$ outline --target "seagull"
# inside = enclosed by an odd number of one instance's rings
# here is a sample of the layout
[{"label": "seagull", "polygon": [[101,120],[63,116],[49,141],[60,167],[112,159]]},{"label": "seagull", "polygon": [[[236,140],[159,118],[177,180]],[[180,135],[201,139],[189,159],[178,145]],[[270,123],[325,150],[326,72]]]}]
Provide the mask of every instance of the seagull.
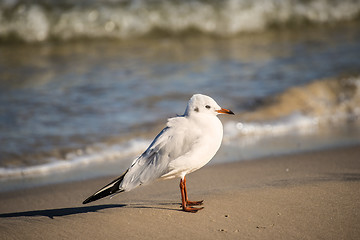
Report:
[{"label": "seagull", "polygon": [[123,192],[127,192],[141,185],[150,183],[157,179],[170,179],[179,177],[183,211],[195,213],[204,207],[192,207],[196,205],[202,205],[204,201],[189,201],[186,186],[186,175],[199,169],[209,162],[217,152],[221,144],[223,135],[223,127],[221,122],[216,115],[221,114],[235,114],[230,110],[222,108],[210,97],[200,94],[196,94],[191,97],[188,103],[184,114],[173,118],[168,119],[167,125],[155,138],[147,149],[139,157],[134,160],[129,168],[120,176],[107,185],[102,188],[86,199],[83,203],[84,204],[109,196]]}]

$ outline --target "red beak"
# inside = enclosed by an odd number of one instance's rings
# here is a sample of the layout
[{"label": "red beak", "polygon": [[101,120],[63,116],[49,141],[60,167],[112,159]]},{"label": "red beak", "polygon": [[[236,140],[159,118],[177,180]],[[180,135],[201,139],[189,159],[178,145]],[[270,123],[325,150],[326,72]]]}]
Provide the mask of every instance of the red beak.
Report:
[{"label": "red beak", "polygon": [[230,110],[222,108],[220,110],[216,110],[216,112],[223,114],[229,114],[234,115],[234,113]]}]

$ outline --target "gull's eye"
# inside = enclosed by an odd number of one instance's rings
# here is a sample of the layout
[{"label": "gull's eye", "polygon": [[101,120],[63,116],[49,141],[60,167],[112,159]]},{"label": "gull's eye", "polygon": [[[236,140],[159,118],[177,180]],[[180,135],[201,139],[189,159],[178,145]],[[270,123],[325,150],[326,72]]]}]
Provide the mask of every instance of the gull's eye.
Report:
[{"label": "gull's eye", "polygon": [[212,108],[208,105],[204,106],[208,109]]}]

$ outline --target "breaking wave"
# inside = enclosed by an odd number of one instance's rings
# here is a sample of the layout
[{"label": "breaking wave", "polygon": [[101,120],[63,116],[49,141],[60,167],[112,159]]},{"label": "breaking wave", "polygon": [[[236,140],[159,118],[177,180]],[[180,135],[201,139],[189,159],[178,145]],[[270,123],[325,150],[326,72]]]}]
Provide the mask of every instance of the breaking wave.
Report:
[{"label": "breaking wave", "polygon": [[60,1],[50,0],[7,0],[0,2],[0,40],[16,39],[27,42],[39,42],[52,39],[59,40],[66,40],[84,38],[94,39],[101,38],[123,39],[139,37],[158,32],[169,34],[176,34],[193,31],[218,36],[232,36],[246,32],[259,32],[274,26],[285,26],[303,25],[309,23],[319,24],[353,20],[360,16],[360,2],[356,0],[312,0],[308,1],[294,0],[226,0],[222,1],[210,0],[179,1],[175,0],[156,0],[152,1],[140,0],[105,0],[98,2],[90,0],[75,1],[65,0]]},{"label": "breaking wave", "polygon": [[123,144],[103,145],[89,147],[85,150],[79,149],[73,151],[66,154],[65,159],[49,158],[47,163],[32,166],[10,167],[0,167],[0,179],[12,179],[39,176],[45,176],[54,173],[62,172],[98,163],[116,161],[127,158],[134,158],[138,155],[149,145],[149,141],[142,139],[135,139]]},{"label": "breaking wave", "polygon": [[265,100],[263,105],[258,107],[255,111],[243,113],[241,121],[236,121],[228,122],[225,126],[225,132],[229,139],[247,136],[275,136],[289,134],[307,134],[312,133],[320,128],[327,128],[336,125],[346,124],[349,122],[358,122],[360,118],[360,76],[343,78],[319,80],[304,86],[295,87],[291,88],[276,96],[270,97]]},{"label": "breaking wave", "polygon": [[[252,144],[257,140],[268,137],[279,136],[289,134],[310,134],[316,132],[322,127],[330,127],[335,124],[346,124],[346,122],[359,122],[360,116],[360,76],[334,79],[319,80],[304,86],[293,87],[278,95],[267,98],[262,105],[253,111],[242,113],[240,121],[235,121],[227,122],[224,127],[224,143],[225,145],[232,141],[241,139],[242,142]],[[40,176],[82,167],[96,163],[116,161],[132,158],[141,153],[150,143],[150,139],[140,139],[135,137],[126,143],[101,144],[85,149],[78,149],[66,154],[64,159],[48,158],[46,163],[40,165],[15,167],[0,167],[0,179],[9,179]]]}]

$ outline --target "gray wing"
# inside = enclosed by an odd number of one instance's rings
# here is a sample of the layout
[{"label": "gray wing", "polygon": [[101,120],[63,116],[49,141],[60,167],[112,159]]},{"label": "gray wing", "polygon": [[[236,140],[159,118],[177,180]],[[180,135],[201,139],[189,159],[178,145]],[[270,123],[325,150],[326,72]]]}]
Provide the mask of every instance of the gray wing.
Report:
[{"label": "gray wing", "polygon": [[171,138],[172,128],[166,127],[159,133],[153,141],[145,152],[133,162],[122,182],[119,188],[125,191],[129,191],[138,186],[144,184],[149,183],[153,181],[158,178],[165,173],[169,163],[169,158],[168,154],[164,154],[166,150],[166,147],[164,147]]},{"label": "gray wing", "polygon": [[170,162],[190,151],[196,139],[195,137],[189,137],[189,135],[195,136],[192,134],[188,134],[186,126],[187,120],[181,117],[170,119],[167,127],[162,130],[156,137],[145,152],[138,158],[134,161],[125,176],[120,186],[120,190],[128,191],[140,185],[149,183],[161,177],[170,171],[169,166]]},{"label": "gray wing", "polygon": [[141,156],[134,160],[131,166],[126,172],[116,179],[102,188],[86,199],[83,203],[84,204],[103,198],[110,195],[115,195],[120,192],[129,191],[134,188],[144,183],[150,182],[158,177],[163,172],[167,165],[165,158],[161,157],[160,153],[162,148],[169,136],[168,132],[169,128],[168,126],[161,131],[153,141],[145,152]]}]

